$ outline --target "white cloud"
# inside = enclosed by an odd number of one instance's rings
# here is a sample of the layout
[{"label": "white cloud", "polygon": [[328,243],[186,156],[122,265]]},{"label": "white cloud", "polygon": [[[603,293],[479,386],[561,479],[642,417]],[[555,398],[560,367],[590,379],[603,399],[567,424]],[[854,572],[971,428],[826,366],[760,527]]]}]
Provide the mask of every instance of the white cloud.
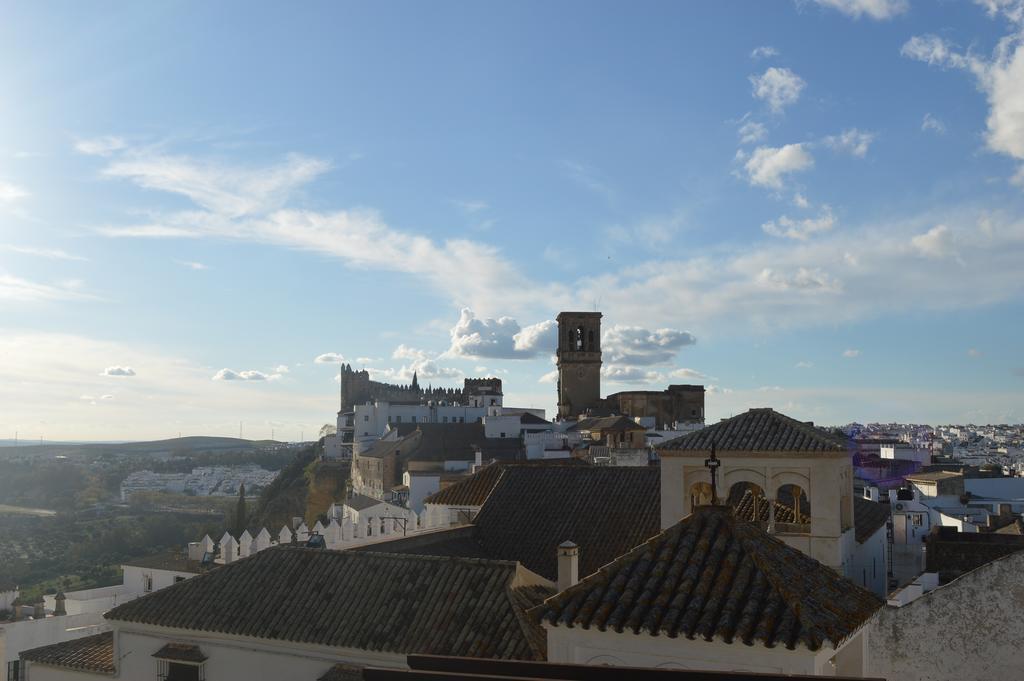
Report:
[{"label": "white cloud", "polygon": [[769,235],[773,236],[799,240],[805,240],[813,235],[830,231],[835,225],[836,219],[829,205],[823,205],[819,216],[810,218],[794,219],[784,215],[774,221],[770,221],[762,224],[762,230]]},{"label": "white cloud", "polygon": [[972,358],[976,358],[982,356],[983,354],[982,352],[974,348],[967,349],[967,355]]},{"label": "white cloud", "polygon": [[490,206],[485,201],[479,200],[462,200],[454,199],[450,201],[454,206],[467,215],[472,215],[485,210]]},{"label": "white cloud", "polygon": [[859,158],[864,158],[876,136],[875,133],[864,131],[855,128],[851,128],[841,132],[839,135],[825,137],[822,142],[828,147],[836,151],[845,152]]},{"label": "white cloud", "polygon": [[200,271],[210,269],[204,264],[199,262],[191,261],[185,261],[175,260],[176,263],[182,266],[195,271]]},{"label": "white cloud", "polygon": [[747,120],[739,127],[738,132],[741,144],[751,144],[761,140],[767,135],[767,129],[762,123],[751,120]]},{"label": "white cloud", "polygon": [[877,20],[885,20],[906,12],[909,8],[909,0],[813,0],[819,5],[837,10],[846,15],[856,19],[865,16]]},{"label": "white cloud", "polygon": [[859,349],[848,349],[843,352],[843,358],[855,358],[860,356],[861,352]]},{"label": "white cloud", "polygon": [[557,324],[552,320],[548,320],[522,328],[513,317],[487,318],[478,318],[470,308],[462,308],[459,319],[450,331],[451,345],[445,356],[475,358],[526,359],[549,353],[555,349],[557,338]]},{"label": "white cloud", "polygon": [[791,70],[787,68],[769,67],[762,75],[751,75],[749,79],[752,85],[752,95],[756,98],[767,102],[771,110],[777,113],[798,101],[801,93],[806,86],[806,82]]},{"label": "white cloud", "polygon": [[97,138],[83,139],[76,141],[74,148],[80,153],[88,155],[103,156],[107,156],[124,149],[128,146],[123,138],[115,136],[102,136]]},{"label": "white cloud", "polygon": [[0,244],[0,250],[26,255],[44,258],[53,259],[75,261],[84,261],[88,259],[81,256],[70,254],[65,251],[58,249],[51,249],[9,244]]},{"label": "white cloud", "polygon": [[783,180],[786,175],[805,170],[812,167],[814,163],[813,158],[802,143],[786,144],[781,147],[757,147],[744,165],[750,184],[776,189],[781,189],[783,185]]},{"label": "white cloud", "polygon": [[1024,1],[1020,0],[974,0],[975,4],[984,7],[991,18],[1001,14],[1013,23],[1024,23]]},{"label": "white cloud", "polygon": [[257,370],[247,370],[237,372],[228,368],[224,368],[217,372],[212,378],[212,380],[219,381],[266,381],[273,377]]},{"label": "white cloud", "polygon": [[602,378],[611,382],[622,383],[661,383],[663,378],[659,372],[644,369],[639,367],[613,364],[606,364],[602,366],[601,373]]},{"label": "white cloud", "polygon": [[919,254],[929,258],[942,258],[953,254],[953,233],[947,225],[937,225],[926,232],[912,237],[911,242],[913,246]]},{"label": "white cloud", "polygon": [[552,384],[556,384],[558,380],[558,373],[557,368],[556,370],[552,370],[542,375],[538,380],[539,383]]},{"label": "white cloud", "polygon": [[815,293],[825,292],[830,293],[838,292],[842,289],[839,281],[820,268],[799,267],[795,271],[787,272],[766,268],[762,270],[757,279],[758,283],[762,288],[780,291],[801,291]]},{"label": "white cloud", "polygon": [[307,183],[330,168],[330,163],[298,154],[289,154],[283,163],[265,168],[246,169],[209,162],[197,162],[187,157],[133,155],[113,162],[104,169],[103,174],[108,177],[129,179],[142,187],[183,195],[202,207],[218,215],[233,218],[261,214],[280,208],[298,187]]},{"label": "white cloud", "polygon": [[682,348],[696,343],[696,338],[688,332],[669,328],[651,330],[636,326],[615,325],[603,332],[601,341],[604,360],[614,364],[647,366],[671,362]]},{"label": "white cloud", "polygon": [[760,46],[755,48],[751,51],[750,56],[753,59],[758,59],[774,57],[779,55],[779,51],[775,48],[771,46]]},{"label": "white cloud", "polygon": [[[439,242],[417,234],[392,229],[372,210],[323,212],[281,208],[301,186],[329,168],[325,161],[294,155],[274,167],[252,168],[218,164],[182,156],[162,156],[132,149],[107,166],[104,176],[125,178],[143,187],[185,195],[201,208],[159,215],[141,224],[103,226],[97,231],[109,237],[158,238],[214,238],[243,240],[320,253],[338,258],[351,267],[401,272],[421,278],[462,306],[467,304],[478,312],[488,312],[499,306],[511,311],[532,309],[538,299],[548,301],[554,309],[570,303],[568,288],[558,283],[539,285],[529,280],[492,246],[464,239],[451,239]],[[473,281],[475,286],[467,287],[465,281]]]},{"label": "white cloud", "polygon": [[0,203],[12,203],[16,201],[27,197],[29,194],[24,188],[6,181],[0,180]]},{"label": "white cloud", "polygon": [[941,135],[945,134],[946,130],[945,124],[940,120],[936,118],[929,113],[926,113],[923,118],[921,126],[921,131],[932,132]]},{"label": "white cloud", "polygon": [[314,360],[314,363],[321,364],[339,364],[345,362],[344,358],[340,353],[328,352],[317,356]]},{"label": "white cloud", "polygon": [[672,371],[667,374],[668,378],[683,380],[708,380],[710,377],[703,373],[689,368],[679,368]]},{"label": "white cloud", "polygon": [[806,197],[798,192],[794,194],[792,201],[793,205],[800,208],[808,208],[810,205],[810,203]]},{"label": "white cloud", "polygon": [[136,376],[135,370],[129,366],[107,366],[101,374],[101,375],[115,377],[131,377]]},{"label": "white cloud", "polygon": [[918,36],[912,36],[901,48],[901,55],[913,59],[946,68],[968,68],[970,64],[970,58],[956,52],[952,44],[940,37],[933,34],[925,34]]},{"label": "white cloud", "polygon": [[813,363],[808,361],[799,361],[795,364],[795,368],[806,369],[813,368]]},{"label": "white cloud", "polygon": [[432,379],[449,380],[457,379],[463,377],[463,372],[456,368],[439,366],[433,354],[426,351],[401,344],[395,350],[391,356],[395,359],[401,359],[409,361],[398,368],[378,368],[368,367],[367,371],[374,380],[389,382],[410,383],[415,373],[419,382]]},{"label": "white cloud", "polygon": [[273,369],[273,373],[278,374],[287,374],[290,370],[288,366],[283,364],[277,366]]}]

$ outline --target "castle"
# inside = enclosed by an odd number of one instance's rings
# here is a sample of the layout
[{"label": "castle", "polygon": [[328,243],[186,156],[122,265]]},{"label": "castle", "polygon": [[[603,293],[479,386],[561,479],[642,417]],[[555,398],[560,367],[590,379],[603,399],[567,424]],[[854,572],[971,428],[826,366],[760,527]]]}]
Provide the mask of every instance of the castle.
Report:
[{"label": "castle", "polygon": [[502,395],[502,383],[500,378],[466,378],[462,388],[429,387],[424,390],[419,384],[415,372],[411,383],[406,385],[397,385],[371,380],[368,370],[353,370],[350,364],[341,364],[341,398],[340,413],[351,412],[356,405],[378,400],[383,402],[396,403],[408,402],[415,403],[438,402],[442,401],[452,404],[462,404],[472,396],[481,392]]}]

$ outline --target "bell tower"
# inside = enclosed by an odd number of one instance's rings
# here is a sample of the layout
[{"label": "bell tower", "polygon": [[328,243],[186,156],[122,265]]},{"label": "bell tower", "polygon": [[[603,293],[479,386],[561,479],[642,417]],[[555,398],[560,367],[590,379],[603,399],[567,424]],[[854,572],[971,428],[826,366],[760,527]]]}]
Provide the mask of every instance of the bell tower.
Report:
[{"label": "bell tower", "polygon": [[558,375],[558,418],[573,418],[590,408],[598,406],[600,399],[600,371],[601,367],[600,328],[601,312],[562,312],[557,316],[558,332],[557,363]]}]

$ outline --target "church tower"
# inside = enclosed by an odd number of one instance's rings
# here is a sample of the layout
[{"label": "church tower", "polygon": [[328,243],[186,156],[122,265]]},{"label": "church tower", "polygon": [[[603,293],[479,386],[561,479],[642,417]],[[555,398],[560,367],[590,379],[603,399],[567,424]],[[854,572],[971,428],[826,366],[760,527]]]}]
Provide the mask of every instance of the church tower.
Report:
[{"label": "church tower", "polygon": [[601,312],[562,312],[557,316],[558,332],[557,363],[558,375],[558,416],[563,419],[575,417],[600,404],[600,371],[601,367],[600,328]]}]

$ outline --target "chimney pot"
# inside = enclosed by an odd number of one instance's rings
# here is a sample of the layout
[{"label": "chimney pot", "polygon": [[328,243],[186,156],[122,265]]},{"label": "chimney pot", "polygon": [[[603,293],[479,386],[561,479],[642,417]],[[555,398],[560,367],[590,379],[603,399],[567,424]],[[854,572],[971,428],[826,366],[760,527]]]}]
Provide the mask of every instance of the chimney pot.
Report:
[{"label": "chimney pot", "polygon": [[559,545],[557,552],[557,567],[558,571],[557,586],[557,590],[560,592],[578,583],[579,579],[578,573],[579,551],[579,547],[574,543],[568,540]]},{"label": "chimney pot", "polygon": [[54,616],[62,616],[66,615],[66,605],[65,607],[66,597],[63,592],[58,592],[55,597],[55,601]]}]

